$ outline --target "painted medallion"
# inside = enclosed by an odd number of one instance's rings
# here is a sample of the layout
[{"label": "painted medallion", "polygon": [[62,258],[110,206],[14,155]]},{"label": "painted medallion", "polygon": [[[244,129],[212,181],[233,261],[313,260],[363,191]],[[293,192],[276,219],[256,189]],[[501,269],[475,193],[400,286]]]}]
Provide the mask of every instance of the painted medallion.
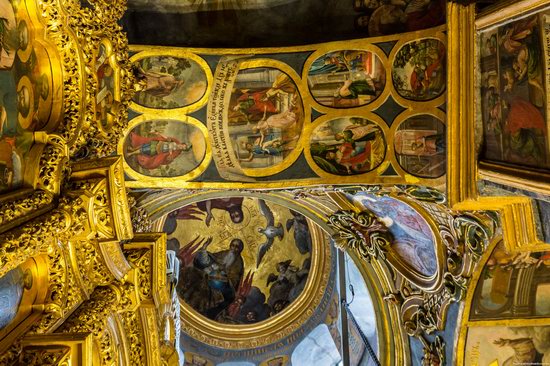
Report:
[{"label": "painted medallion", "polygon": [[228,110],[228,129],[234,151],[239,163],[242,168],[264,168],[274,166],[280,163],[296,148],[302,129],[304,118],[304,109],[302,99],[294,82],[287,74],[275,68],[261,67],[240,70],[234,82]]},{"label": "painted medallion", "polygon": [[184,175],[198,167],[205,157],[206,149],[206,143],[205,136],[199,128],[186,122],[173,120],[153,120],[140,123],[129,132],[124,142],[124,157],[129,166],[135,171],[146,176],[157,177],[175,177]]},{"label": "painted medallion", "polygon": [[429,115],[417,115],[409,118],[400,124],[394,136],[394,146],[397,159],[399,164],[406,172],[419,177],[432,178],[436,178],[445,174],[446,168],[446,133],[445,125],[436,117]]},{"label": "painted medallion", "polygon": [[384,88],[386,79],[386,72],[378,56],[369,51],[346,50],[328,53],[315,60],[308,71],[308,85],[313,98],[321,105],[338,108],[348,108],[366,105],[378,97]]},{"label": "painted medallion", "polygon": [[381,128],[375,123],[361,117],[346,117],[328,121],[317,127],[313,132],[309,147],[313,161],[323,170],[334,175],[353,175],[365,173],[373,170],[384,160],[386,149],[386,142]]},{"label": "painted medallion", "polygon": [[392,77],[394,86],[398,94],[404,98],[416,101],[425,101],[433,99],[439,96],[444,92],[446,85],[446,49],[444,44],[440,40],[436,39],[428,38],[407,43],[398,51],[393,62]]},{"label": "painted medallion", "polygon": [[198,63],[191,59],[182,57],[180,58],[169,56],[151,56],[138,60],[134,64],[137,68],[144,85],[142,90],[136,93],[133,99],[135,103],[145,107],[159,109],[170,109],[179,108],[191,105],[200,100],[205,94],[207,87],[207,81],[205,72]]}]

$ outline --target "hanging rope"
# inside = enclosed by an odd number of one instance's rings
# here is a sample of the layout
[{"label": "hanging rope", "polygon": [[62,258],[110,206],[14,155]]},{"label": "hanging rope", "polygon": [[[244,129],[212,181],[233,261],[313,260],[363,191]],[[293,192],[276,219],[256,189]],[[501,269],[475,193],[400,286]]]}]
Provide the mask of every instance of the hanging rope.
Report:
[{"label": "hanging rope", "polygon": [[[367,351],[369,354],[371,358],[377,366],[381,366],[381,365],[377,357],[368,340],[368,339],[359,326],[347,303],[343,302],[342,306],[344,306],[346,310],[349,319],[351,320],[358,331],[362,340],[365,344]],[[350,290],[353,288],[350,284],[351,288]],[[353,295],[353,291],[352,289],[352,293]],[[352,300],[353,302],[353,297]]]}]

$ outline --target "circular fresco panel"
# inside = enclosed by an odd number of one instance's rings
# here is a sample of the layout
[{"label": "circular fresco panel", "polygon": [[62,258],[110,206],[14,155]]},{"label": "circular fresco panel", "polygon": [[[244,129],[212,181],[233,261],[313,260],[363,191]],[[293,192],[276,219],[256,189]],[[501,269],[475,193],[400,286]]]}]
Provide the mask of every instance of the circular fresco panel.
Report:
[{"label": "circular fresco panel", "polygon": [[286,73],[276,68],[268,67],[255,67],[240,70],[235,80],[227,114],[228,129],[233,149],[241,167],[245,169],[260,169],[276,166],[283,162],[297,147],[304,122],[304,109],[302,99],[294,80]]},{"label": "circular fresco panel", "polygon": [[446,85],[446,49],[444,44],[440,40],[429,38],[406,43],[396,54],[393,63],[392,74],[392,78],[394,86],[398,94],[404,98],[416,101],[425,101],[433,99],[439,96],[444,92]]},{"label": "circular fresco panel", "polygon": [[400,166],[407,172],[418,177],[431,178],[436,178],[445,174],[446,168],[446,146],[445,125],[436,117],[429,115],[418,115],[407,119],[399,125],[394,137],[394,146],[397,159]]},{"label": "circular fresco panel", "polygon": [[308,72],[308,86],[313,97],[320,105],[337,108],[348,108],[366,105],[376,99],[382,92],[385,86],[386,72],[383,65],[378,56],[369,51],[351,50],[329,52],[313,62]]},{"label": "circular fresco panel", "polygon": [[170,109],[186,107],[195,103],[202,99],[207,89],[207,78],[205,72],[197,62],[190,58],[166,56],[150,56],[135,61],[134,64],[138,70],[138,76],[142,81],[144,85],[142,90],[136,93],[133,99],[134,102],[144,107],[158,109]]},{"label": "circular fresco panel", "polygon": [[183,176],[198,167],[205,158],[206,148],[206,142],[204,134],[198,127],[182,121],[157,119],[141,123],[131,129],[123,144],[123,154],[128,165],[135,171],[146,176],[157,177],[174,177]]},{"label": "circular fresco panel", "polygon": [[360,117],[345,117],[328,121],[319,125],[313,132],[309,147],[312,158],[319,168],[331,174],[347,176],[366,173],[373,170],[381,164],[384,159],[386,151],[386,142],[381,128],[375,123]]}]

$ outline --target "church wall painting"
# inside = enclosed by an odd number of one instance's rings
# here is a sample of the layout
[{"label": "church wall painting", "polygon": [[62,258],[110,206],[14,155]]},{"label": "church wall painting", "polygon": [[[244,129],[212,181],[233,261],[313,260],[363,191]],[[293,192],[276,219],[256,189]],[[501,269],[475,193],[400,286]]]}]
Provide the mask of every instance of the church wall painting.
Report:
[{"label": "church wall painting", "polygon": [[351,117],[335,119],[321,124],[314,130],[309,145],[309,151],[314,162],[319,168],[328,173],[336,175],[353,175],[368,172],[378,167],[384,159],[386,152],[386,144],[383,132],[376,123],[360,117]]},{"label": "church wall painting", "polygon": [[550,48],[548,44],[550,24],[550,10],[543,10],[533,15],[511,22],[479,31],[479,60],[480,64],[478,106],[480,110],[477,117],[482,121],[484,137],[480,155],[484,168],[517,176],[531,172],[537,180],[547,181],[550,168],[550,124],[548,120],[548,103],[547,96],[550,77],[547,72],[550,56]]},{"label": "church wall painting", "polygon": [[240,69],[234,81],[233,88],[229,103],[227,127],[231,140],[231,145],[242,169],[267,168],[280,164],[296,149],[302,130],[305,116],[302,99],[295,83],[290,76],[277,68],[267,67],[253,67]]},{"label": "church wall painting", "polygon": [[254,324],[272,317],[282,311],[297,299],[306,285],[312,260],[313,237],[310,231],[310,222],[301,214],[272,202],[250,197],[229,197],[200,201],[177,210],[168,215],[163,230],[168,233],[168,246],[176,251],[180,262],[180,280],[177,291],[181,299],[198,313],[215,322],[229,324]]},{"label": "church wall painting", "polygon": [[358,193],[352,197],[361,205],[375,214],[388,228],[393,238],[391,247],[396,256],[405,268],[409,268],[409,271],[418,273],[422,276],[429,277],[434,276],[437,272],[438,266],[436,252],[436,244],[432,230],[424,218],[412,207],[408,204],[392,197],[384,196],[377,196],[367,193]]},{"label": "church wall painting", "polygon": [[496,245],[484,267],[477,285],[470,312],[470,320],[478,320],[524,318],[541,318],[550,316],[550,262],[548,252],[528,252],[512,253],[507,250],[502,241]]},{"label": "church wall painting", "polygon": [[406,99],[418,101],[427,101],[441,96],[445,89],[446,85],[446,49],[444,44],[440,40],[427,38],[422,40],[414,41],[404,44],[398,51],[393,62],[392,77],[394,87],[399,95]]},{"label": "church wall painting", "polygon": [[145,120],[138,117],[132,124],[133,126],[125,139],[121,140],[126,164],[136,173],[146,176],[157,177],[175,177],[196,174],[206,166],[207,152],[208,147],[206,142],[204,128],[200,123],[189,118],[185,121],[165,119]]},{"label": "church wall painting", "polygon": [[365,105],[377,98],[383,91],[386,81],[386,72],[378,56],[374,52],[357,50],[342,50],[328,53],[320,57],[313,62],[308,72],[308,83],[309,89],[315,101],[324,106],[340,108],[350,108]]},{"label": "church wall painting", "polygon": [[[209,187],[213,188],[260,187],[285,187],[298,185],[364,183],[407,184],[414,183],[437,187],[444,183],[444,142],[437,138],[442,132],[443,125],[422,127],[436,131],[433,138],[427,138],[424,148],[427,152],[414,155],[397,153],[394,142],[398,135],[398,126],[415,111],[445,120],[444,103],[444,85],[437,98],[413,100],[401,97],[391,81],[393,65],[398,54],[409,44],[428,44],[423,48],[444,47],[446,37],[440,28],[418,34],[412,33],[400,37],[390,36],[383,38],[384,44],[360,40],[282,49],[255,49],[255,55],[248,50],[230,49],[187,49],[133,46],[131,60],[136,61],[156,58],[191,59],[202,68],[201,74],[206,75],[207,87],[205,95],[191,106],[172,109],[158,108],[146,108],[135,103],[131,105],[133,112],[141,114],[131,122],[162,119],[185,120],[184,115],[206,128],[204,135],[208,146],[204,169],[193,170],[193,174],[181,176],[156,174],[147,176],[134,170],[126,171],[132,179],[127,182],[129,187]],[[348,88],[358,79],[375,86],[376,93],[367,99],[355,98],[357,103],[336,106],[330,101],[325,103],[312,85],[319,82],[318,77],[327,78],[338,77],[338,82],[324,85],[329,99],[348,82]],[[362,136],[366,141],[354,139],[329,141],[322,134],[333,128],[333,136],[340,132],[347,134],[352,130],[351,124],[369,124],[378,128],[372,141],[368,141],[369,134]],[[418,46],[420,50],[414,59],[423,65],[434,62],[432,53]],[[322,143],[335,151],[334,158],[326,159],[327,153],[316,148]],[[430,74],[435,78],[440,77],[439,69]],[[429,90],[434,84],[429,83],[424,86]],[[118,153],[127,154],[121,146]]]},{"label": "church wall painting", "polygon": [[201,59],[188,54],[183,54],[178,57],[165,55],[149,56],[132,60],[138,71],[138,77],[142,84],[142,90],[136,93],[133,100],[137,105],[138,110],[145,108],[161,110],[184,108],[189,109],[194,105],[199,105],[205,100],[208,87],[208,78],[206,72],[205,62]]},{"label": "church wall painting", "polygon": [[434,178],[441,176],[446,172],[446,141],[445,126],[439,118],[429,115],[417,115],[408,118],[399,124],[397,130],[394,135],[394,147],[397,160],[399,165],[407,172],[415,176]]},{"label": "church wall painting", "polygon": [[[446,0],[326,0],[322,2],[314,0],[129,0],[128,11],[123,20],[123,25],[127,31],[130,44],[167,45],[185,45],[189,47],[206,47],[210,48],[233,47],[270,47],[293,46],[368,37],[385,36],[400,33],[424,30],[445,24]],[[178,29],[178,32],[163,32],[159,25],[172,29]]]},{"label": "church wall painting", "polygon": [[510,326],[492,326],[472,327],[468,328],[465,352],[463,365],[497,366],[520,365],[546,365],[550,359],[550,325],[534,325]]},{"label": "church wall painting", "polygon": [[386,2],[377,0],[353,0],[354,9],[362,14],[356,18],[356,26],[367,31],[369,36],[373,37],[419,30],[436,26],[444,23],[445,19],[446,5],[445,0],[425,1],[406,0]]}]

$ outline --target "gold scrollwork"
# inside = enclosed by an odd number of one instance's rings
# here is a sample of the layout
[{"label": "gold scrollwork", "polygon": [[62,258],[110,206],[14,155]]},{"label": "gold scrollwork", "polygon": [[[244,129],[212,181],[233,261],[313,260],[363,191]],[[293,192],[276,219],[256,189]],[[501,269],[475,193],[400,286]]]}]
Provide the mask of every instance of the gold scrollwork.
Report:
[{"label": "gold scrollwork", "polygon": [[330,216],[328,220],[329,225],[338,235],[333,238],[337,246],[342,249],[357,251],[361,258],[365,259],[370,262],[372,258],[383,260],[386,258],[387,248],[390,246],[392,238],[386,226],[378,220],[374,214],[366,210],[358,213],[351,211],[339,211]]}]

